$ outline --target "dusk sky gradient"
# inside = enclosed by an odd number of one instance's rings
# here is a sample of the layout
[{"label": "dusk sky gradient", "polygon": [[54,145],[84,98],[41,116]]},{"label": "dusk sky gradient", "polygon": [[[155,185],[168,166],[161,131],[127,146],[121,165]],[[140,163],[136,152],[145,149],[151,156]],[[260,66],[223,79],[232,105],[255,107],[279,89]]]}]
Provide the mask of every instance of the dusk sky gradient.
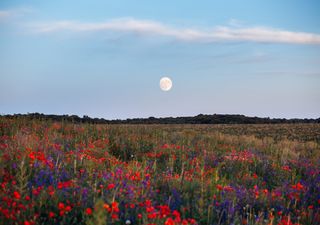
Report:
[{"label": "dusk sky gradient", "polygon": [[[316,0],[312,1],[284,0],[255,1],[251,0],[201,1],[178,0],[172,1],[131,1],[127,0],[101,1],[58,0],[54,1],[32,1],[0,0],[0,114],[7,114],[37,112],[48,114],[73,114],[110,119],[121,118],[181,116],[191,116],[199,114],[243,114],[249,116],[291,118],[320,118],[320,2]],[[174,87],[166,93],[159,88],[159,79],[164,76],[171,77]]]}]

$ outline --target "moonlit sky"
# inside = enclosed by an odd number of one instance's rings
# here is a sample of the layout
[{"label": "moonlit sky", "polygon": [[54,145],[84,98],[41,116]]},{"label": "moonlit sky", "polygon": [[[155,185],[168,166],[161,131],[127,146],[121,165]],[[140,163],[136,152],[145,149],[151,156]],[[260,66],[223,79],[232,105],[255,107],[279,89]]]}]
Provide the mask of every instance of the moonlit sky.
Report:
[{"label": "moonlit sky", "polygon": [[[316,0],[312,1],[285,0],[251,1],[247,0],[203,1],[173,0],[152,1],[148,0],[132,1],[127,0],[101,1],[58,0],[52,1],[32,1],[0,0],[0,114],[38,112],[48,114],[73,114],[110,119],[143,117],[188,116],[219,113],[228,114],[244,114],[248,116],[298,118],[320,118],[320,2]],[[164,76],[171,77],[174,87],[166,93],[159,88],[159,79]]]}]

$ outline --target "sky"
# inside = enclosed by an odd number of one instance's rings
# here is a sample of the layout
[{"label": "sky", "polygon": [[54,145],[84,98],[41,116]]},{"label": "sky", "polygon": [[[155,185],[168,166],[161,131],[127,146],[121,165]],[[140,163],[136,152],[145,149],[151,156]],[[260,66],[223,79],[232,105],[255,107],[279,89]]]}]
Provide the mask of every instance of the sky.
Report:
[{"label": "sky", "polygon": [[[320,118],[320,2],[316,0],[268,0],[263,1],[243,0],[232,0],[216,1],[212,0],[192,1],[188,0],[136,1],[123,0],[93,1],[57,0],[53,1],[33,0],[0,0],[0,114],[29,113],[64,114],[113,119],[178,116],[192,116],[200,114],[243,114],[249,116],[280,118]],[[173,84],[172,90],[165,92],[159,88],[159,81],[164,76],[171,77]]]}]

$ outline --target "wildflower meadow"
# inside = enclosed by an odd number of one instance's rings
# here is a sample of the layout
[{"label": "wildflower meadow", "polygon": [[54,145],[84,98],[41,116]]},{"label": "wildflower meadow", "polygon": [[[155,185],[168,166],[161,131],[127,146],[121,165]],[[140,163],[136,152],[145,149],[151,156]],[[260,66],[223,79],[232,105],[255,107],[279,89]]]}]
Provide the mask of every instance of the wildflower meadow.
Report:
[{"label": "wildflower meadow", "polygon": [[0,224],[19,224],[24,225],[47,224],[90,224],[94,225],[111,224],[162,224],[166,225],[183,224],[207,224],[302,225],[320,225],[320,157],[319,141],[302,141],[283,138],[276,140],[272,137],[223,133],[216,131],[214,126],[180,125],[104,125],[36,120],[0,118]]}]

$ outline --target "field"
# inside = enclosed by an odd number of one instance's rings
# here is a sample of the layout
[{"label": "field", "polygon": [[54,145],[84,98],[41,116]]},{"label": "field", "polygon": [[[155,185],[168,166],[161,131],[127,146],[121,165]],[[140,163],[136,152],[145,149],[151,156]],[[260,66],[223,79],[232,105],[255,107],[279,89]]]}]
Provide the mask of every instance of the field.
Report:
[{"label": "field", "polygon": [[105,125],[79,124],[34,120],[0,118],[0,224],[92,224],[96,225],[109,224],[222,224],[315,225],[320,223],[320,124],[238,125]]}]

